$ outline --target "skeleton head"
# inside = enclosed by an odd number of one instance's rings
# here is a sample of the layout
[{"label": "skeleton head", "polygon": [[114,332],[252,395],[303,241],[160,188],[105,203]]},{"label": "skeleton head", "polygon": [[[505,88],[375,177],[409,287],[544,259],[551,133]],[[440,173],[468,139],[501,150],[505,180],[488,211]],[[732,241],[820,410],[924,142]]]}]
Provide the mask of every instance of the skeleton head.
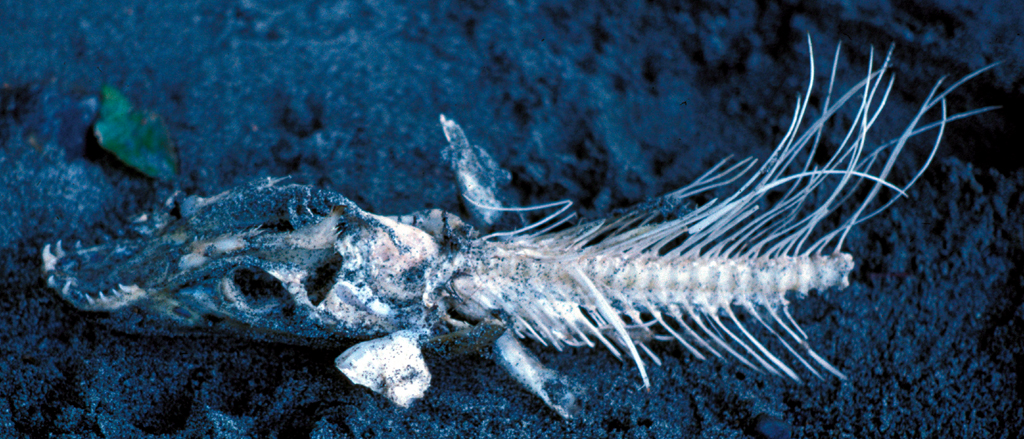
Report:
[{"label": "skeleton head", "polygon": [[448,257],[431,236],[418,228],[365,212],[340,194],[298,185],[277,186],[277,181],[264,180],[207,198],[190,197],[176,203],[169,220],[167,214],[147,216],[160,224],[149,228],[151,235],[66,251],[59,246],[43,248],[44,277],[50,287],[79,309],[133,315],[119,312],[129,308],[147,311],[148,319],[128,318],[132,326],[150,326],[153,321],[171,322],[189,327],[230,326],[315,339],[373,337],[404,329],[429,327],[438,299],[437,290],[451,275],[452,267],[442,262]]}]

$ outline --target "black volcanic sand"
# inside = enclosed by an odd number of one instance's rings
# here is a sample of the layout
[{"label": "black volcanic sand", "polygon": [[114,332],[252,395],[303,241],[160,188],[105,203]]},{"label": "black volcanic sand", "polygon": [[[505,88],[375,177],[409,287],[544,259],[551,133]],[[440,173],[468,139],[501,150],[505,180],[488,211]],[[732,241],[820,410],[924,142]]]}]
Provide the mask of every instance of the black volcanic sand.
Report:
[{"label": "black volcanic sand", "polygon": [[[631,7],[543,2],[405,2],[311,1],[77,2],[44,0],[0,2],[0,213],[0,328],[0,436],[11,437],[725,437],[1018,437],[1024,427],[1020,373],[1024,348],[1023,274],[1017,263],[1024,255],[1020,127],[1024,85],[1024,12],[1018,2],[880,2],[857,6],[837,0],[810,5],[746,1],[671,6],[677,2],[650,2]],[[264,176],[281,176],[341,192],[369,211],[391,215],[432,207],[460,211],[454,176],[440,154],[446,142],[437,117],[446,114],[513,175],[507,200],[524,205],[571,198],[582,217],[595,218],[681,187],[726,155],[766,157],[783,135],[808,78],[807,34],[813,36],[818,85],[824,88],[836,44],[843,42],[836,87],[847,88],[866,73],[872,45],[876,62],[894,42],[896,85],[877,127],[878,141],[898,134],[941,75],[961,76],[995,61],[1004,62],[949,97],[950,113],[997,104],[1004,108],[949,125],[939,155],[906,200],[855,230],[844,246],[858,260],[849,287],[794,299],[793,313],[818,351],[850,377],[794,383],[717,359],[700,361],[672,342],[653,344],[665,364],[648,368],[653,386],[645,392],[635,368],[602,349],[558,352],[528,342],[542,360],[585,390],[584,410],[576,420],[563,421],[484,356],[429,360],[434,383],[424,399],[405,410],[350,382],[332,366],[337,352],[219,337],[175,337],[121,333],[60,301],[40,280],[40,250],[48,242],[99,244],[124,235],[130,215],[159,206],[174,190],[206,195]],[[181,171],[174,181],[152,181],[98,149],[88,134],[104,83],[165,118],[180,155]],[[900,182],[928,157],[929,138],[913,143],[893,175]],[[842,138],[830,131],[826,143]]]}]

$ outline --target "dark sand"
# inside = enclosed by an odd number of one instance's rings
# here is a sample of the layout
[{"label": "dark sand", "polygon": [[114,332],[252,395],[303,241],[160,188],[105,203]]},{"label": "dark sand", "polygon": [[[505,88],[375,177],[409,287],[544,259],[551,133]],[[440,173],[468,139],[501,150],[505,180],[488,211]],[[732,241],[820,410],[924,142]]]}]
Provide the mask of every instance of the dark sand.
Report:
[{"label": "dark sand", "polygon": [[[1021,370],[1024,358],[1022,154],[1021,104],[1024,100],[1024,13],[1018,1],[974,2],[823,2],[815,6],[746,1],[693,5],[586,6],[586,2],[411,2],[307,1],[80,2],[7,0],[0,3],[0,290],[0,436],[9,437],[704,437],[759,437],[754,424],[763,419],[795,437],[1019,437],[1024,427]],[[530,343],[543,361],[586,389],[586,407],[577,420],[563,421],[484,357],[430,360],[434,384],[425,398],[406,411],[351,383],[333,368],[334,352],[220,337],[162,337],[119,333],[63,303],[39,279],[40,248],[59,239],[94,244],[118,238],[131,214],[157,206],[176,189],[205,196],[262,176],[284,176],[341,192],[372,213],[396,214],[432,207],[459,210],[454,177],[439,154],[446,143],[437,118],[444,112],[514,175],[509,200],[522,205],[564,199],[575,200],[581,216],[596,217],[681,187],[728,154],[764,158],[782,136],[808,77],[806,34],[813,36],[819,84],[824,87],[833,50],[842,40],[839,87],[848,87],[866,72],[870,46],[880,55],[894,42],[897,85],[878,127],[879,141],[898,132],[941,75],[961,76],[995,61],[1005,62],[952,94],[951,113],[994,104],[1005,108],[949,125],[939,156],[906,200],[852,233],[845,247],[858,261],[849,289],[815,293],[793,305],[794,315],[820,352],[850,377],[794,383],[720,360],[700,361],[673,343],[654,345],[665,365],[651,368],[652,389],[644,392],[635,369],[604,350],[557,352]],[[152,181],[84,142],[102,84],[113,84],[138,105],[164,115],[179,151],[182,170],[173,182]],[[897,173],[901,177],[927,157],[927,138],[908,150]]]}]

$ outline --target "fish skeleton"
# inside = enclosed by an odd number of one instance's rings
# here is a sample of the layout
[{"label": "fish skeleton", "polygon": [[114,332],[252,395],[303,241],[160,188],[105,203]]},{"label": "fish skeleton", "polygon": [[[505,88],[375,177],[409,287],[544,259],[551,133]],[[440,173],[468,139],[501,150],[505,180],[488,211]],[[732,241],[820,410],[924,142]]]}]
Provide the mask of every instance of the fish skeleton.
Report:
[{"label": "fish skeleton", "polygon": [[[988,107],[949,116],[944,99],[948,94],[992,65],[974,72],[943,89],[939,81],[899,137],[869,150],[869,132],[891,91],[891,49],[880,66],[839,97],[832,95],[836,63],[820,115],[804,127],[814,80],[813,60],[807,93],[799,99],[789,129],[769,158],[759,167],[754,159],[720,162],[686,187],[608,218],[574,223],[569,201],[525,208],[505,208],[493,191],[503,173],[482,149],[470,145],[458,124],[442,115],[441,124],[450,145],[445,154],[454,168],[474,226],[453,213],[432,209],[399,216],[374,215],[333,191],[266,178],[210,197],[173,197],[162,210],[136,216],[133,226],[139,236],[92,247],[46,245],[42,251],[42,272],[48,286],[81,311],[105,312],[114,323],[143,331],[177,330],[236,333],[253,339],[345,350],[336,359],[336,367],[354,383],[365,386],[403,407],[423,397],[432,380],[422,355],[455,355],[491,347],[495,361],[562,417],[570,418],[580,410],[577,387],[538,361],[518,340],[528,337],[555,349],[602,345],[616,356],[634,362],[645,386],[649,386],[646,361],[661,362],[648,343],[675,340],[697,357],[730,357],[753,369],[800,381],[799,369],[821,378],[825,372],[845,380],[844,374],[813,349],[789,311],[786,293],[847,287],[855,259],[841,248],[851,228],[886,210],[914,184],[934,157],[947,122],[992,109]],[[898,186],[887,179],[908,140],[932,129],[937,132],[929,159],[909,181]],[[827,121],[849,103],[860,103],[843,139],[827,162],[817,167],[812,161]],[[483,235],[479,232],[501,214],[554,208],[558,211],[526,227]],[[851,204],[834,229],[821,231],[819,226],[847,202]],[[725,189],[726,194],[693,208],[691,199]],[[738,313],[770,337],[764,341],[741,322]],[[924,115],[937,107],[942,113],[936,122],[923,123]],[[877,199],[881,191],[892,191],[887,201]]]}]

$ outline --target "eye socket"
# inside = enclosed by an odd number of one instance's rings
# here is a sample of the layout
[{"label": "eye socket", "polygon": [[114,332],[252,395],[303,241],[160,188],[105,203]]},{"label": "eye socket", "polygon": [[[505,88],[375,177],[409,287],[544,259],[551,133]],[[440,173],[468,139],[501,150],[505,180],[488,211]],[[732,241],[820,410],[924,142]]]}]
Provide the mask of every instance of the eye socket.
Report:
[{"label": "eye socket", "polygon": [[236,270],[232,275],[232,279],[238,287],[248,306],[254,309],[261,309],[278,308],[286,312],[290,311],[294,306],[289,294],[280,281],[264,271],[256,268],[245,267]]}]

